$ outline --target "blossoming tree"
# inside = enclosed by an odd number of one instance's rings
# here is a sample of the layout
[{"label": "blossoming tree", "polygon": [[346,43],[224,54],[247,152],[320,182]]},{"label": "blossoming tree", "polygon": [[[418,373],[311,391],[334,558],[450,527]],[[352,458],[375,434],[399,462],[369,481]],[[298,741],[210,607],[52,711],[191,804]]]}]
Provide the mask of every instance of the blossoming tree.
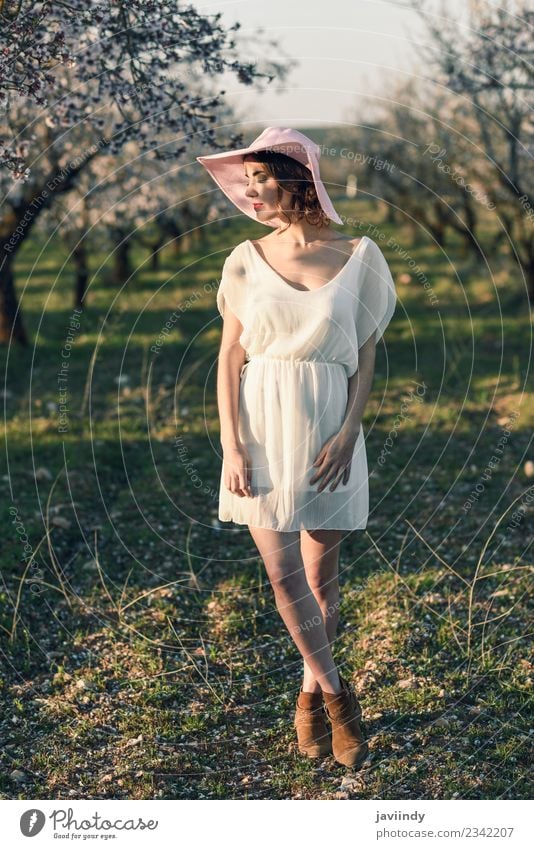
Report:
[{"label": "blossoming tree", "polygon": [[225,104],[223,91],[214,91],[214,80],[224,73],[234,74],[240,83],[259,86],[285,73],[279,60],[266,60],[264,69],[243,60],[233,35],[239,24],[226,28],[220,24],[221,14],[205,15],[171,0],[108,0],[92,3],[82,0],[35,3],[24,0],[0,2],[0,100],[4,115],[0,127],[0,189],[3,201],[0,213],[0,342],[5,343],[13,338],[24,344],[28,343],[14,286],[14,265],[18,252],[42,213],[61,195],[72,190],[81,174],[98,158],[118,155],[126,143],[135,141],[141,151],[151,151],[161,161],[180,158],[193,138],[206,149],[244,143],[240,133],[217,141],[214,127]]}]

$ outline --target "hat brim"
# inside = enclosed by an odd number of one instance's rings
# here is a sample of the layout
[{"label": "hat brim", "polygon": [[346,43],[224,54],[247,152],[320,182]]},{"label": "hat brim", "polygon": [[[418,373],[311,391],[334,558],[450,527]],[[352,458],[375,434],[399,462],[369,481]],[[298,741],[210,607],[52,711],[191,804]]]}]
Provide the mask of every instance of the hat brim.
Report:
[{"label": "hat brim", "polygon": [[[265,148],[251,146],[231,152],[223,152],[206,156],[196,156],[197,160],[208,172],[215,182],[223,192],[239,210],[254,220],[259,221],[253,206],[253,201],[245,195],[247,181],[243,169],[243,157],[247,154],[252,154]],[[317,161],[313,158],[309,161],[305,151],[299,156],[294,155],[296,151],[292,144],[290,156],[308,167],[311,172],[319,202],[327,217],[339,225],[344,223],[335,210],[320,176]],[[275,228],[284,223],[280,218],[273,218],[264,222],[260,222]],[[283,153],[289,145],[282,144],[269,146],[268,150],[278,150]]]}]

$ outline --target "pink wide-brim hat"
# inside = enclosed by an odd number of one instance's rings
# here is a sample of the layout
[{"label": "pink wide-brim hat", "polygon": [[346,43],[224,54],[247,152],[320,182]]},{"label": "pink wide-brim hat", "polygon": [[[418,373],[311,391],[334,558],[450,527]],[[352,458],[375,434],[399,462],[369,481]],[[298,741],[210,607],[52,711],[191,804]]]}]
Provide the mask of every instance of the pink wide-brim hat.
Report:
[{"label": "pink wide-brim hat", "polygon": [[[238,209],[256,221],[259,221],[253,207],[253,199],[246,196],[247,181],[243,168],[243,156],[262,150],[282,153],[295,159],[310,170],[319,202],[327,217],[340,225],[344,223],[335,210],[322,181],[320,176],[319,161],[321,153],[320,146],[298,131],[290,128],[268,127],[246,148],[204,156],[195,157],[205,168],[220,188]],[[278,228],[283,222],[278,218],[273,218],[262,223]]]}]

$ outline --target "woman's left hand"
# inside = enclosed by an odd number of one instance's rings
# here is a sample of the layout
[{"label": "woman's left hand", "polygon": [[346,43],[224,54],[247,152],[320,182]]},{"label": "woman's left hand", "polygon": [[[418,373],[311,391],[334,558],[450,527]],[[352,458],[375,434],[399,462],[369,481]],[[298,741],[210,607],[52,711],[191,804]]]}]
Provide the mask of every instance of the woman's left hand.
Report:
[{"label": "woman's left hand", "polygon": [[319,467],[308,483],[312,484],[324,476],[324,480],[319,484],[317,492],[321,492],[332,479],[333,481],[329,491],[334,491],[341,479],[346,486],[350,476],[351,462],[356,441],[359,434],[359,429],[357,434],[348,435],[341,431],[329,438],[323,446],[313,464]]}]

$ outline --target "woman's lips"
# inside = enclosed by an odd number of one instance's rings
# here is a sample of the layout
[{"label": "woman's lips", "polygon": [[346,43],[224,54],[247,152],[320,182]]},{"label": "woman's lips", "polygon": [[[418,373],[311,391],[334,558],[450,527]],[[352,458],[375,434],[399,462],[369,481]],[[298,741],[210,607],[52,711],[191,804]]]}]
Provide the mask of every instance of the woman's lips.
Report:
[{"label": "woman's lips", "polygon": [[263,205],[263,203],[254,203],[253,205],[254,209],[258,209],[262,207]]}]

